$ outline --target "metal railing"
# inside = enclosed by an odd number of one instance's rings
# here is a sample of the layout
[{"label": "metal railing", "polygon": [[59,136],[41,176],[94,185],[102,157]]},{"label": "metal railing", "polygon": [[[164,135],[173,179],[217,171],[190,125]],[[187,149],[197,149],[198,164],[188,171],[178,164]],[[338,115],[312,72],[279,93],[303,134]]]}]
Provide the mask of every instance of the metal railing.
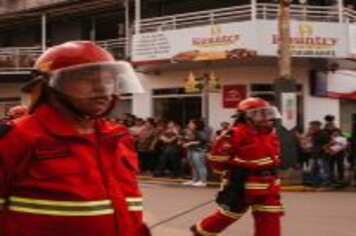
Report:
[{"label": "metal railing", "polygon": [[126,38],[119,38],[117,39],[110,39],[106,40],[96,41],[96,43],[106,49],[110,52],[111,52],[113,56],[117,59],[122,59],[126,57],[128,55],[124,55],[126,54],[127,46]]},{"label": "metal railing", "polygon": [[345,19],[346,22],[355,23],[356,21],[356,10],[353,10],[349,8],[345,8],[343,11]]},{"label": "metal railing", "polygon": [[[41,55],[43,51],[42,51],[41,47],[0,47],[0,70],[14,70],[15,68],[19,70],[24,69],[28,69],[32,68],[36,59]],[[113,39],[97,41],[97,44],[101,46],[111,52],[116,59],[121,59],[125,58],[125,52],[127,43],[126,42],[126,38],[120,38],[118,39]]]},{"label": "metal railing", "polygon": [[[339,12],[337,6],[319,6],[297,5],[291,5],[290,10],[290,19],[295,20],[309,21],[338,22],[339,20]],[[278,18],[279,6],[276,4],[257,4],[257,19],[264,19],[273,20]]]},{"label": "metal railing", "polygon": [[[251,20],[256,19],[275,20],[278,16],[278,4],[257,4],[255,9],[250,5],[245,5],[233,7],[194,12],[167,16],[144,19],[141,22],[141,32],[149,32],[169,30],[205,25]],[[32,67],[35,60],[42,52],[41,47],[10,47],[6,48],[0,48],[0,70],[7,68],[18,68],[20,69]],[[296,20],[340,22],[340,16],[337,7],[323,7],[313,6],[291,5],[291,18]],[[97,41],[97,43],[111,52],[116,59],[121,59],[129,56],[130,42],[127,38],[120,38],[116,39],[112,39]],[[342,12],[342,22],[349,23],[356,22],[356,11],[345,7]],[[65,0],[49,0],[48,3],[60,2]]]},{"label": "metal railing", "polygon": [[19,0],[15,1],[11,0],[9,1],[5,1],[1,7],[0,5],[0,14],[4,14],[14,12],[32,9],[40,7],[47,6],[54,4],[62,3],[66,2],[70,2],[72,0]]},{"label": "metal railing", "polygon": [[160,31],[178,29],[182,28],[186,28],[210,24],[214,24],[230,22],[237,21],[243,21],[251,19],[252,14],[252,10],[250,5],[243,5],[234,7],[224,8],[202,11],[167,16],[150,18],[141,20],[141,32],[145,32]]},{"label": "metal railing", "polygon": [[4,48],[0,48],[0,69],[2,70],[15,69],[13,68],[21,69],[32,68],[34,64],[35,61],[42,52],[42,51],[41,47],[2,47]]},{"label": "metal railing", "polygon": [[[141,33],[158,31],[171,30],[196,26],[241,21],[257,19],[262,19],[275,20],[278,18],[279,6],[278,4],[261,3],[256,5],[256,12],[254,11],[254,7],[251,5],[244,5],[240,6],[217,9],[180,14],[152,18],[142,19],[140,23],[140,31]],[[320,6],[298,5],[291,5],[290,12],[292,20],[312,21],[333,22],[356,22],[356,11],[346,8],[343,9],[341,19],[340,18],[339,10],[337,6]]]}]

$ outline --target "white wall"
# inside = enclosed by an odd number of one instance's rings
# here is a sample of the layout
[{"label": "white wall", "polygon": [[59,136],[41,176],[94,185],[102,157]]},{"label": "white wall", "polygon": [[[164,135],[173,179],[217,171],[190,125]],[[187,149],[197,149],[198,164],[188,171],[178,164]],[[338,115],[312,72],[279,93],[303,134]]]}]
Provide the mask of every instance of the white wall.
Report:
[{"label": "white wall", "polygon": [[[277,68],[274,66],[260,66],[228,67],[222,68],[220,65],[219,69],[214,69],[215,75],[222,79],[222,85],[233,84],[245,84],[247,85],[251,83],[272,83],[277,76]],[[145,74],[141,76],[141,79],[146,91],[151,91],[158,88],[166,88],[183,87],[185,78],[186,78],[190,70],[185,69],[183,70],[173,70],[160,72],[158,75]],[[231,116],[235,113],[235,109],[229,109],[223,108],[222,101],[222,92],[218,93],[211,93],[209,97],[210,98],[209,105],[209,124],[214,128],[218,128],[221,121],[232,121]],[[151,108],[150,113],[147,108],[142,105],[149,102],[152,108],[152,99],[150,99],[148,95],[143,97],[134,97],[138,99],[138,101],[134,101],[134,109],[133,107],[134,114],[144,117],[153,116]],[[303,83],[304,87],[307,85],[308,67],[297,67],[294,72],[294,77],[298,83]],[[204,73],[209,72],[209,70],[197,69],[193,71],[196,76],[200,76]],[[310,120],[308,111],[305,116],[306,120]],[[316,114],[317,117],[320,114]]]},{"label": "white wall", "polygon": [[338,99],[323,98],[311,96],[306,96],[304,99],[304,111],[305,115],[304,118],[305,130],[307,127],[309,122],[314,120],[318,120],[322,122],[325,115],[330,114],[334,115],[337,126],[339,126],[340,116],[340,103]]}]

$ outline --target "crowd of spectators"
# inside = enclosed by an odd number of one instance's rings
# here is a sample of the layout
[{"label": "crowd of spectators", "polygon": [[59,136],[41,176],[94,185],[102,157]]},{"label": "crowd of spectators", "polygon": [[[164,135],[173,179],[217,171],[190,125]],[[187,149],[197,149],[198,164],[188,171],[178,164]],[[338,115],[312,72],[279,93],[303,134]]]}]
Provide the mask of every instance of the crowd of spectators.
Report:
[{"label": "crowd of spectators", "polygon": [[344,136],[340,128],[335,125],[335,118],[331,115],[324,116],[324,123],[318,120],[310,121],[308,129],[305,133],[296,132],[296,136],[299,144],[299,150],[300,164],[303,171],[304,182],[310,185],[319,187],[340,186],[344,186],[349,182],[346,178],[346,173],[353,165],[351,151],[350,139]]},{"label": "crowd of spectators", "polygon": [[[121,118],[108,118],[109,121],[122,124],[128,127],[134,138],[138,153],[141,175],[156,177],[177,178],[191,179],[183,183],[184,185],[197,186],[207,186],[207,179],[215,176],[210,172],[206,162],[208,152],[212,142],[228,132],[231,126],[230,122],[222,122],[220,128],[214,132],[204,123],[203,119],[191,119],[184,127],[171,120],[149,118],[145,119],[139,118],[131,114],[126,114]],[[297,141],[299,162],[298,167],[303,171],[303,180],[305,184],[320,187],[328,186],[337,187],[345,186],[352,183],[352,171],[355,167],[354,158],[356,151],[356,142],[350,137],[346,137],[340,129],[336,126],[334,116],[327,114],[322,122],[318,120],[311,121],[305,133],[295,130],[295,136]],[[11,117],[0,120],[0,124],[8,122]]]},{"label": "crowd of spectators", "polygon": [[127,126],[134,137],[139,157],[141,174],[156,177],[181,178],[190,178],[191,180],[184,182],[184,185],[199,186],[207,186],[208,173],[206,161],[206,156],[209,149],[211,138],[211,129],[204,123],[203,119],[192,119],[183,127],[177,123],[171,120],[148,118],[146,119],[138,118],[130,114],[125,114],[122,119],[111,119],[112,122],[118,122]]},{"label": "crowd of spectators", "polygon": [[[190,178],[191,180],[184,182],[185,185],[200,186],[206,186],[207,179],[212,176],[206,163],[206,158],[211,142],[223,135],[228,131],[231,125],[229,122],[222,122],[220,128],[214,132],[205,124],[202,119],[192,119],[183,127],[173,121],[165,120],[156,120],[152,118],[145,119],[137,118],[127,113],[121,122],[128,126],[135,138],[137,146],[141,168],[141,174],[156,177],[181,178]],[[336,126],[334,116],[328,115],[324,117],[324,122],[316,120],[310,122],[306,132],[295,132],[298,143],[298,148],[299,166],[303,173],[303,180],[305,184],[320,187],[340,187],[345,186],[350,183],[350,174],[353,166],[352,159],[352,145],[350,145],[351,140],[343,135],[342,131]]]}]

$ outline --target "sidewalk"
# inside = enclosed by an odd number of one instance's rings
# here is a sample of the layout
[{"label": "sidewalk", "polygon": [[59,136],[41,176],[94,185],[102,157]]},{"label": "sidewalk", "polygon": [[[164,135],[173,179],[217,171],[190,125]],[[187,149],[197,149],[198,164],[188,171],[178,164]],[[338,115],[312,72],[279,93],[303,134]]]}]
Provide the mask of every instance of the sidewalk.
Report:
[{"label": "sidewalk", "polygon": [[[139,176],[139,180],[145,183],[155,184],[166,185],[179,185],[184,182],[188,180],[189,179],[177,178],[175,179],[158,177],[144,176]],[[310,187],[301,185],[282,185],[282,191],[287,192],[307,192],[320,191],[315,188]],[[220,186],[219,182],[208,182],[208,187],[218,188]]]}]

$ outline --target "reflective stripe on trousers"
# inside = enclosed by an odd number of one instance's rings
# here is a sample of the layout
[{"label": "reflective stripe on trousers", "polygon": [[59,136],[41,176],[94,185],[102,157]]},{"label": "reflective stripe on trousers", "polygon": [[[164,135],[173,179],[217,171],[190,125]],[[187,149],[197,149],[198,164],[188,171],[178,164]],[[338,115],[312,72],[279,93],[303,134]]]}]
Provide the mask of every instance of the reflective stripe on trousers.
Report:
[{"label": "reflective stripe on trousers", "polygon": [[[57,216],[91,216],[113,214],[114,210],[111,200],[85,201],[66,201],[48,200],[28,198],[18,197],[13,196],[9,198],[9,205],[8,207],[10,211],[30,213],[37,214],[52,215]],[[126,201],[128,205],[128,211],[142,211],[142,198],[127,198]]]}]

